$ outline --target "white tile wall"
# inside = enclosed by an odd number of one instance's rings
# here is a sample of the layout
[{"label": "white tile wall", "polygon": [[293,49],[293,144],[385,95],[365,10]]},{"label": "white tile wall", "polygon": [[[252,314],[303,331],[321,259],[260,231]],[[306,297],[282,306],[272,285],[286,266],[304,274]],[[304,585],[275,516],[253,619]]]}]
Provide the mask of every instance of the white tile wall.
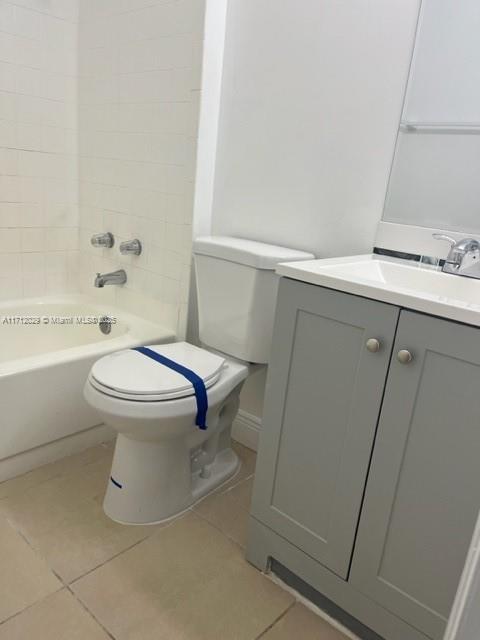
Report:
[{"label": "white tile wall", "polygon": [[78,0],[1,0],[0,5],[0,299],[67,292],[77,289],[78,233],[77,69],[78,19]]},{"label": "white tile wall", "polygon": [[[175,327],[181,336],[185,329],[191,254],[193,191],[203,30],[204,0],[80,0],[79,123],[80,158],[80,220],[81,286],[84,290]],[[95,271],[110,271],[122,267],[127,270],[128,280],[126,287],[110,287],[94,291],[93,282]],[[116,248],[109,250],[98,250],[90,246],[90,235],[102,231],[111,231],[116,237]],[[141,256],[122,258],[118,251],[118,243],[137,236],[145,247]]]}]

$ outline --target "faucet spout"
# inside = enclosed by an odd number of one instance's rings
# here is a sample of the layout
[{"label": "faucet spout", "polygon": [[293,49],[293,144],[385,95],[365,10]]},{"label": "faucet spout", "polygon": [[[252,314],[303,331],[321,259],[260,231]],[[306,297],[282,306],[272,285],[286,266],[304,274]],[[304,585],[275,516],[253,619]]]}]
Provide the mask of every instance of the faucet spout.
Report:
[{"label": "faucet spout", "polygon": [[449,242],[450,246],[450,250],[444,262],[442,272],[480,279],[480,242],[473,238],[467,238],[457,241],[449,236],[442,234],[433,233],[433,237],[438,240],[443,240]]},{"label": "faucet spout", "polygon": [[95,276],[94,286],[98,288],[102,288],[107,285],[122,285],[126,283],[127,279],[127,275],[125,270],[121,269],[116,271],[104,274],[97,273],[96,278]]}]

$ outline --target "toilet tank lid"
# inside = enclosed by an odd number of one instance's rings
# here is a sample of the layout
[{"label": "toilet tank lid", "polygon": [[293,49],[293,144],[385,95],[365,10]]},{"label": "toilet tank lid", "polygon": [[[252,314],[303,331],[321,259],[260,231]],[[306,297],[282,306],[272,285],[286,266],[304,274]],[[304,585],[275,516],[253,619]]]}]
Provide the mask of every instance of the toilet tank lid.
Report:
[{"label": "toilet tank lid", "polygon": [[205,255],[265,270],[275,270],[279,263],[313,259],[316,257],[311,253],[255,241],[239,238],[223,236],[203,236],[196,239],[193,244],[193,253],[197,255]]}]

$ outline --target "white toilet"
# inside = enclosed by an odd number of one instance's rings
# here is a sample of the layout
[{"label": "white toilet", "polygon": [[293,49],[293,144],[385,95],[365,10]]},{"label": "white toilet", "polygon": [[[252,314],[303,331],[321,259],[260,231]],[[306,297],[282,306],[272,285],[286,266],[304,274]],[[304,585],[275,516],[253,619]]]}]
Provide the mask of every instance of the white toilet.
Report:
[{"label": "white toilet", "polygon": [[[193,250],[196,272],[200,339],[209,351],[184,342],[164,344],[116,352],[100,359],[92,367],[84,392],[87,402],[97,410],[103,421],[118,432],[110,479],[104,502],[105,513],[117,522],[133,524],[157,523],[176,516],[237,473],[240,463],[231,446],[231,426],[238,409],[240,390],[248,374],[250,363],[268,363],[278,283],[275,267],[279,262],[313,259],[312,254],[231,237],[204,237],[195,241]],[[186,376],[185,369],[196,374],[201,380],[199,385]],[[204,422],[205,390],[208,408]]]}]

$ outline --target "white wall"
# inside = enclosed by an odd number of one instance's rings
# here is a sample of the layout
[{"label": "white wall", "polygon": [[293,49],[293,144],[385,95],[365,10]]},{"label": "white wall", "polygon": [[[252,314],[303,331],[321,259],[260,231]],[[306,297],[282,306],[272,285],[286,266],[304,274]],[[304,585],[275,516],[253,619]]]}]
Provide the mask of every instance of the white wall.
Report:
[{"label": "white wall", "polygon": [[[83,290],[164,323],[183,334],[185,330],[191,254],[193,192],[203,33],[204,0],[178,0],[172,3],[160,0],[80,0],[80,126],[81,262],[81,285]],[[95,271],[111,271],[125,266],[128,277],[127,286],[93,290]],[[111,250],[98,250],[90,246],[91,234],[110,230],[116,237],[116,247]],[[119,242],[136,237],[144,243],[142,256],[122,258],[117,250]]]},{"label": "white wall", "polygon": [[213,231],[295,246],[325,257],[371,250],[375,229],[381,215],[412,50],[420,0],[368,1],[340,2],[332,0],[286,0],[280,3],[269,0],[229,0],[227,20],[223,86],[213,209]]},{"label": "white wall", "polygon": [[[228,0],[223,81],[215,174],[212,229],[214,233],[236,235],[308,250],[319,256],[330,256],[370,251],[382,210],[412,52],[420,0],[379,0],[340,2],[333,0]],[[256,379],[247,383],[241,408],[252,413],[258,412],[263,391],[262,376],[257,374]]]},{"label": "white wall", "polygon": [[3,0],[0,4],[0,299],[34,296],[67,292],[77,289],[78,190],[77,139],[77,32],[78,0],[18,0],[14,2]]}]

